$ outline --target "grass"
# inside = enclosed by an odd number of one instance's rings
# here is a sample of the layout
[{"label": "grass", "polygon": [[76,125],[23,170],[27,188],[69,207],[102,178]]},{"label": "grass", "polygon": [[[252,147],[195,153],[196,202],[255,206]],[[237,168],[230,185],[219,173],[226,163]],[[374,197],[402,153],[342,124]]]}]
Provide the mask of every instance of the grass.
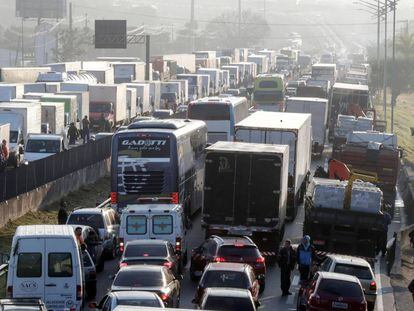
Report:
[{"label": "grass", "polygon": [[[403,148],[404,150],[403,154],[405,159],[414,164],[414,138],[411,134],[410,127],[414,127],[414,93],[404,93],[398,96],[396,105],[394,111],[394,132],[397,134],[399,146]],[[378,100],[380,101],[375,103],[376,110],[378,114],[380,119],[384,119],[383,109],[382,104],[382,100]],[[390,123],[391,115],[390,99],[389,98],[387,108],[387,130],[389,133],[391,122]]]},{"label": "grass", "polygon": [[[9,253],[13,236],[16,229],[19,225],[44,224],[57,224],[57,216],[60,206],[60,202],[56,202],[48,206],[45,209],[37,211],[31,211],[14,221],[10,222],[0,230],[0,252]],[[85,186],[74,192],[70,193],[63,198],[67,204],[67,211],[69,212],[78,207],[94,207],[96,203],[100,203],[107,198],[110,190],[110,182],[109,178],[103,178],[93,184]]]}]

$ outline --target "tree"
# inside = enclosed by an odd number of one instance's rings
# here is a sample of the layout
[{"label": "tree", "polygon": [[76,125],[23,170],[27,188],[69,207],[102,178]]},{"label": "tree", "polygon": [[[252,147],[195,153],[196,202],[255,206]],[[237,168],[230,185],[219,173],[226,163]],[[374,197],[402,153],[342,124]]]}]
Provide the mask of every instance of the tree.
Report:
[{"label": "tree", "polygon": [[225,12],[207,24],[205,31],[205,40],[209,43],[209,47],[213,49],[220,48],[247,47],[252,47],[262,42],[269,30],[270,29],[266,21],[264,21],[262,15],[249,11],[242,11],[240,30],[239,27],[239,16],[237,11],[232,11],[230,12]]},{"label": "tree", "polygon": [[68,28],[64,28],[59,30],[58,35],[58,47],[53,50],[54,57],[56,62],[74,61],[81,59],[92,45],[93,38],[91,29],[86,27],[82,28],[73,28],[72,31]]},{"label": "tree", "polygon": [[409,33],[409,31],[407,27],[396,39],[396,45],[397,53],[401,54],[406,60],[412,57],[414,57],[414,33]]}]

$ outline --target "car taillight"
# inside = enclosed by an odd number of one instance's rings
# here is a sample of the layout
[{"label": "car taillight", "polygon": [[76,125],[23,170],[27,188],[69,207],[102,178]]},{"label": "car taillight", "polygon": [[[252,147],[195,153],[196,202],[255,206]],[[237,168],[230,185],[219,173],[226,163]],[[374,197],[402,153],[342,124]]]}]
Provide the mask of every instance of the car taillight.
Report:
[{"label": "car taillight", "polygon": [[120,245],[119,243],[120,247],[120,252],[123,253],[124,251],[124,247],[125,247],[124,243],[124,239],[122,238],[120,238]]},{"label": "car taillight", "polygon": [[370,284],[369,290],[370,289],[372,291],[376,291],[377,290],[377,286],[375,281],[372,281]]},{"label": "car taillight", "polygon": [[320,303],[320,296],[316,294],[312,294],[309,298],[309,300],[310,304],[317,305],[321,304]]},{"label": "car taillight", "polygon": [[233,245],[237,248],[241,248],[245,246],[244,244],[240,243],[236,243]]},{"label": "car taillight", "polygon": [[117,204],[117,192],[110,192],[110,200],[111,204]]},{"label": "car taillight", "polygon": [[225,262],[226,261],[225,258],[221,257],[215,257],[214,261],[217,262]]},{"label": "car taillight", "polygon": [[169,295],[164,293],[161,293],[160,296],[161,300],[165,301],[164,302],[169,299]]},{"label": "car taillight", "polygon": [[7,289],[7,295],[6,293],[7,298],[11,298],[9,299],[13,298],[13,286],[8,286]]},{"label": "car taillight", "polygon": [[181,241],[182,241],[181,237],[176,237],[175,248],[176,251],[179,252],[181,251],[182,247]]},{"label": "car taillight", "polygon": [[76,299],[79,301],[81,301],[83,297],[83,290],[81,285],[77,285],[76,290]]},{"label": "car taillight", "polygon": [[265,263],[265,258],[263,257],[260,257],[256,258],[256,263]]},{"label": "car taillight", "polygon": [[165,262],[163,265],[169,269],[171,269],[173,265],[173,263],[171,262]]},{"label": "car taillight", "polygon": [[128,265],[129,264],[125,262],[121,262],[123,263],[120,263],[119,268],[127,267]]}]

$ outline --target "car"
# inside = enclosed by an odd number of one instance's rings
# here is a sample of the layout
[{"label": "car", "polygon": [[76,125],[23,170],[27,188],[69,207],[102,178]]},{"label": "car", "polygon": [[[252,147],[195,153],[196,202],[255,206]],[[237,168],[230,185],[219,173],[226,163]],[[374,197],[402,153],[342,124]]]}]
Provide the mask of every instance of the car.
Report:
[{"label": "car", "polygon": [[97,230],[99,236],[103,238],[103,247],[105,256],[112,259],[116,257],[118,249],[119,241],[119,218],[117,214],[113,209],[109,208],[96,208],[83,208],[74,210],[69,216],[67,220],[67,224],[72,225],[84,225],[89,226]]},{"label": "car", "polygon": [[154,265],[136,265],[134,266],[129,266],[121,268],[116,275],[111,288],[111,292],[135,290],[141,290],[155,292],[161,299],[166,307],[173,307],[178,308],[180,303],[181,286],[180,283],[181,277],[175,277],[171,271],[167,267]]},{"label": "car", "polygon": [[205,269],[198,285],[193,303],[198,304],[206,289],[214,287],[219,288],[237,288],[250,290],[254,301],[256,305],[259,305],[259,299],[260,285],[252,267],[248,264],[230,263],[210,263]]},{"label": "car", "polygon": [[301,311],[304,310],[310,311],[325,310],[359,310],[363,311],[367,310],[367,304],[360,281],[354,276],[331,272],[324,272],[318,271],[314,276],[310,282],[303,283],[299,291],[297,301],[297,310]]},{"label": "car", "polygon": [[111,292],[104,296],[98,304],[94,302],[90,303],[89,306],[90,309],[95,309],[109,311],[113,311],[116,307],[121,306],[149,307],[160,308],[164,308],[164,304],[160,297],[156,293],[147,291],[122,291],[118,292]]},{"label": "car", "polygon": [[85,286],[85,290],[87,298],[92,299],[96,298],[97,290],[97,270],[95,265],[90,255],[87,250],[83,250],[82,252],[83,266],[83,271]]},{"label": "car", "polygon": [[97,272],[101,272],[104,270],[104,266],[105,260],[104,255],[103,242],[98,233],[92,227],[81,225],[70,225],[75,231],[79,226],[82,230],[82,237],[87,247],[87,250],[94,263]]},{"label": "car", "polygon": [[254,302],[250,291],[245,289],[227,288],[208,288],[204,293],[201,299],[200,305],[199,309],[204,310],[214,310],[233,311],[237,311],[241,310],[246,311],[256,311],[256,307]]},{"label": "car", "polygon": [[212,262],[228,262],[245,263],[251,265],[260,283],[261,291],[263,291],[265,287],[265,280],[266,268],[265,259],[261,254],[255,243],[249,237],[221,237],[213,235],[192,251],[190,270],[190,276],[192,280],[195,280],[201,276],[206,266]]},{"label": "car", "polygon": [[326,259],[322,263],[320,267],[321,271],[333,272],[356,276],[358,278],[362,285],[367,302],[368,306],[368,310],[374,310],[377,294],[377,287],[374,274],[372,270],[371,266],[365,259],[361,258],[343,255],[333,255],[328,255]]},{"label": "car", "polygon": [[38,299],[30,298],[17,298],[13,299],[1,299],[0,302],[0,310],[7,311],[17,311],[15,310],[22,311],[47,311],[47,309],[45,305],[42,300]]},{"label": "car", "polygon": [[182,271],[181,262],[170,242],[161,240],[135,240],[127,243],[126,245],[120,261],[120,267],[143,264],[161,265],[167,267],[177,277]]}]

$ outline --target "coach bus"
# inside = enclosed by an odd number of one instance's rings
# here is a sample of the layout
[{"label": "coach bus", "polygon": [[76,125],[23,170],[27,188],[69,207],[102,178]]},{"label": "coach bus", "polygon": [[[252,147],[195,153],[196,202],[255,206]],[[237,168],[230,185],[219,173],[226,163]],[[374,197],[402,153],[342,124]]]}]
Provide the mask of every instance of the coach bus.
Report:
[{"label": "coach bus", "polygon": [[208,132],[208,143],[212,144],[218,141],[234,141],[234,125],[249,116],[249,103],[245,97],[208,97],[191,102],[188,107],[187,117],[190,119],[203,120],[207,124]]},{"label": "coach bus", "polygon": [[202,198],[204,171],[205,151],[207,140],[207,128],[204,122],[196,120],[187,120],[170,119],[166,120],[148,120],[132,123],[127,130],[116,133],[113,138],[112,143],[111,174],[111,206],[121,212],[128,204],[135,203],[141,198],[156,197],[176,198],[174,203],[182,204],[187,216],[193,215],[202,205]]},{"label": "coach bus", "polygon": [[279,112],[283,111],[284,107],[285,93],[285,84],[283,75],[277,74],[259,74],[254,81],[253,102],[255,109],[268,111]]}]

